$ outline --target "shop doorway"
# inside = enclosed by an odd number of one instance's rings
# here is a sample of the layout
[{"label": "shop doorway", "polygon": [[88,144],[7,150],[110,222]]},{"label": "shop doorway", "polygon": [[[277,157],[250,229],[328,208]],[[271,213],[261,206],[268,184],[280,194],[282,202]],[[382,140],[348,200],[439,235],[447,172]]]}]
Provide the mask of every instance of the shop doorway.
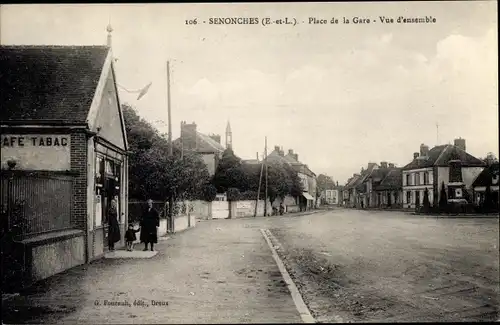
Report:
[{"label": "shop doorway", "polygon": [[96,208],[101,217],[101,222],[103,233],[102,240],[103,238],[103,251],[106,252],[109,250],[108,239],[109,234],[108,213],[111,202],[114,198],[117,202],[117,216],[119,224],[120,222],[120,203],[119,199],[120,187],[120,172],[121,164],[110,159],[102,157],[98,157],[98,164],[100,172],[98,175],[101,176],[96,183],[97,185],[96,192],[98,199],[98,204]]}]

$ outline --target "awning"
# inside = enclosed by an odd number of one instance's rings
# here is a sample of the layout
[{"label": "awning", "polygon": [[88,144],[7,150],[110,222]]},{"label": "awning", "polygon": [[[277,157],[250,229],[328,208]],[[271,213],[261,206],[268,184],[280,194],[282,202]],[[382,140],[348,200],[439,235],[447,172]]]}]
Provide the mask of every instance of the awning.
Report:
[{"label": "awning", "polygon": [[314,199],[309,193],[305,192],[302,193],[304,197],[308,200],[313,200],[314,202]]}]

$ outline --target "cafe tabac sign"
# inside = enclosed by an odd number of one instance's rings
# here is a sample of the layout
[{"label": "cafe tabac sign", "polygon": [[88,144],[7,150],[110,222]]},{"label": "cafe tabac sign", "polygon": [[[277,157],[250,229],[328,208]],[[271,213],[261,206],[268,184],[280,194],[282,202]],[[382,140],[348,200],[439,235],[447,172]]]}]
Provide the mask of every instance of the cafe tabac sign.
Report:
[{"label": "cafe tabac sign", "polygon": [[15,169],[26,170],[44,170],[59,171],[70,170],[70,135],[63,135],[59,134],[55,135],[45,134],[5,134],[1,136],[1,158],[2,168],[6,168],[8,160],[15,160],[16,164]]}]

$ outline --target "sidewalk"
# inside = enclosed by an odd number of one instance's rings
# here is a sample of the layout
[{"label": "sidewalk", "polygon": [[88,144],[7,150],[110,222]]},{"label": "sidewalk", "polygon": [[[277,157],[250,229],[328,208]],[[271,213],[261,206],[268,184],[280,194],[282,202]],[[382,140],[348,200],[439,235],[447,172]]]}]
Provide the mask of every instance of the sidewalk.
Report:
[{"label": "sidewalk", "polygon": [[[243,228],[244,220],[228,222],[220,221],[200,223],[188,232],[172,235],[169,240],[159,242],[154,248],[159,251],[156,256],[145,259],[103,259],[91,264],[75,268],[40,283],[35,287],[3,302],[2,313],[4,323],[84,323],[89,324],[110,323],[279,323],[302,322],[268,246],[258,228]],[[158,304],[153,307],[153,299]],[[114,305],[104,305],[111,301]],[[142,249],[142,245],[135,248]]]}]

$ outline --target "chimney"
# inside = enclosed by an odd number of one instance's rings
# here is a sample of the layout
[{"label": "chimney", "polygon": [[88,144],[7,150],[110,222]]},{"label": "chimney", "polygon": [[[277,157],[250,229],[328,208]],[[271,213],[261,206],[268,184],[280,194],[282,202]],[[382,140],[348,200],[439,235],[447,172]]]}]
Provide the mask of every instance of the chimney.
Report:
[{"label": "chimney", "polygon": [[389,163],[389,168],[395,168],[395,165],[393,163]]},{"label": "chimney", "polygon": [[274,150],[274,152],[275,150],[278,154],[280,150],[280,147],[275,145]]},{"label": "chimney", "polygon": [[258,162],[259,160],[259,154],[260,153],[256,152],[256,158]]},{"label": "chimney", "polygon": [[337,188],[339,185],[338,180],[336,183]]},{"label": "chimney", "polygon": [[294,152],[293,153],[293,149],[289,149],[288,152],[289,155],[293,156]]},{"label": "chimney", "polygon": [[417,159],[419,157],[419,153],[418,152],[414,152],[413,157],[413,159]]},{"label": "chimney", "polygon": [[428,156],[429,148],[428,146],[422,143],[420,146],[420,156],[422,157],[426,157]]},{"label": "chimney", "polygon": [[371,169],[376,166],[376,163],[368,163],[368,165],[367,169]]},{"label": "chimney", "polygon": [[284,156],[284,152],[281,148],[279,151],[279,155],[283,157]]},{"label": "chimney", "polygon": [[454,140],[454,146],[455,146],[463,150],[464,151],[466,151],[466,144],[465,139],[459,138]]},{"label": "chimney", "polygon": [[192,124],[188,124],[184,121],[182,121],[181,124],[181,138],[182,144],[184,149],[190,150],[197,149],[197,125],[193,122]]},{"label": "chimney", "polygon": [[293,155],[295,160],[298,162],[298,154],[294,153],[296,154]]},{"label": "chimney", "polygon": [[381,168],[385,168],[386,170],[388,163],[386,162],[380,162],[380,164]]}]

